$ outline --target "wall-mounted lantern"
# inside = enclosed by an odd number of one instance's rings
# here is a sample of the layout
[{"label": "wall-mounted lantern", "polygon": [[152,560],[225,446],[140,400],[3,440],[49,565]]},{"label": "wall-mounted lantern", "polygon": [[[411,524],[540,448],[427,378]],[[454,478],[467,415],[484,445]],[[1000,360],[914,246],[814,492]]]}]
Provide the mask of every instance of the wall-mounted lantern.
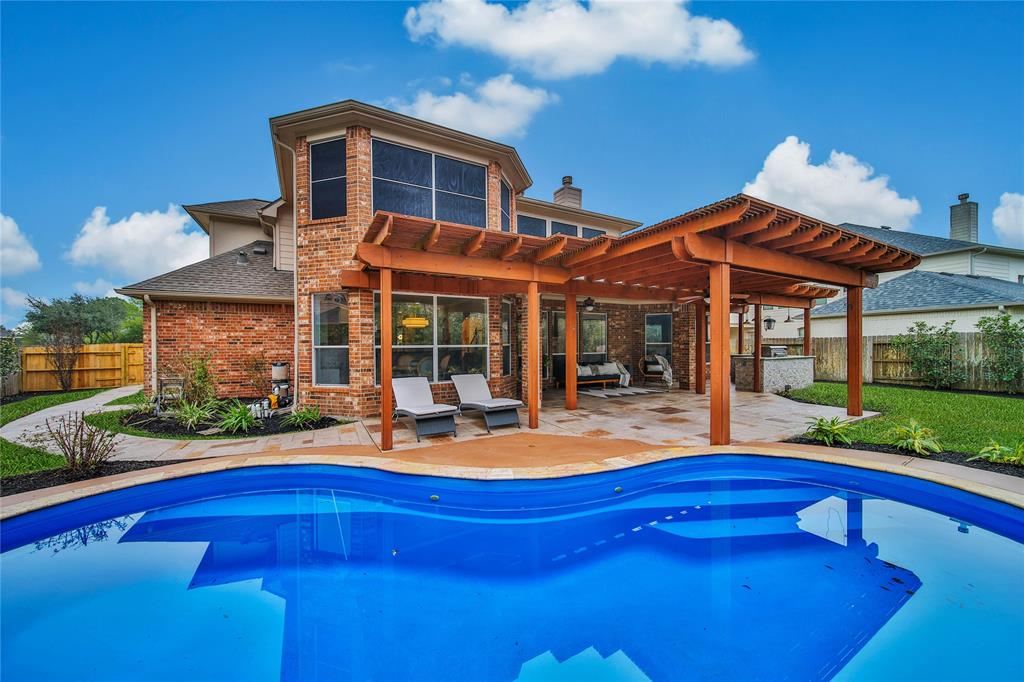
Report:
[{"label": "wall-mounted lantern", "polygon": [[768,317],[763,320],[763,326],[766,331],[770,331],[775,328],[776,321],[773,317]]}]

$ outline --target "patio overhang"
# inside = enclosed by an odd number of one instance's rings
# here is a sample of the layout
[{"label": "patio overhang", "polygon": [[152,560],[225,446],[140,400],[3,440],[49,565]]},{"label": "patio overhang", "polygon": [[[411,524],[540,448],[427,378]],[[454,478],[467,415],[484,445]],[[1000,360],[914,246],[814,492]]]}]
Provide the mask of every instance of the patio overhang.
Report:
[{"label": "patio overhang", "polygon": [[[733,304],[754,305],[758,320],[762,304],[810,309],[815,299],[838,295],[840,286],[848,291],[850,330],[850,414],[860,414],[860,294],[863,288],[877,286],[877,273],[912,268],[921,261],[918,255],[747,195],[737,195],[618,238],[604,236],[588,239],[559,235],[546,238],[441,222],[428,219],[377,212],[355,252],[364,269],[343,274],[344,286],[380,289],[382,312],[389,311],[392,289],[483,294],[526,293],[528,314],[527,389],[530,428],[537,428],[539,393],[539,298],[542,293],[563,294],[573,306],[577,295],[693,304],[701,317],[709,301],[711,322],[711,444],[729,444],[729,313]],[[382,327],[382,442],[387,450],[391,447],[390,335]],[[567,321],[567,368],[575,369],[574,345],[575,325]],[[703,343],[698,337],[697,391],[704,391]],[[575,377],[567,374],[567,404],[575,405]],[[809,325],[805,325],[805,350],[809,344]]]}]

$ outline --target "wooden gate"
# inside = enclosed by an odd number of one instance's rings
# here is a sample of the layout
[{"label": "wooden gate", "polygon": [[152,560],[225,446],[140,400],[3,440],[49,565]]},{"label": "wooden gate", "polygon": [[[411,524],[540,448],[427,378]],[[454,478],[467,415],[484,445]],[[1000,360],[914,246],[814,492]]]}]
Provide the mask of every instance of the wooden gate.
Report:
[{"label": "wooden gate", "polygon": [[[144,347],[140,342],[120,344],[94,344],[84,346],[73,374],[72,389],[116,387],[143,383]],[[60,386],[52,372],[52,364],[45,347],[35,346],[22,349],[22,392],[59,391]]]}]

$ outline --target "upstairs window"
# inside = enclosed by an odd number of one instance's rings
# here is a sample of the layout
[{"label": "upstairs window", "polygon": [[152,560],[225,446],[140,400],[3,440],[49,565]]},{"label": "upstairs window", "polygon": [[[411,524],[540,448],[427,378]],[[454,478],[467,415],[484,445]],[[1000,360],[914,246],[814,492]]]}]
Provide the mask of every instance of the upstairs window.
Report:
[{"label": "upstairs window", "polygon": [[598,237],[606,234],[606,231],[594,228],[582,227],[582,237],[588,239]]},{"label": "upstairs window", "polygon": [[561,234],[575,237],[578,236],[578,226],[555,221],[551,221],[551,235]]},{"label": "upstairs window", "polygon": [[543,219],[519,214],[517,217],[517,233],[542,237],[547,237],[547,222]]},{"label": "upstairs window", "polygon": [[589,239],[607,234],[604,230],[580,226],[555,220],[526,215],[517,212],[516,219],[517,231],[521,234],[543,237],[558,235],[564,235]]},{"label": "upstairs window", "polygon": [[500,186],[501,188],[500,205],[501,215],[501,230],[508,233],[511,229],[511,188],[506,182],[502,181]]},{"label": "upstairs window", "polygon": [[373,209],[479,227],[486,227],[486,169],[482,166],[379,140],[374,140],[372,165],[373,181]]},{"label": "upstairs window", "polygon": [[343,138],[310,144],[310,191],[311,217],[313,220],[346,216],[347,211],[346,160],[346,140]]}]

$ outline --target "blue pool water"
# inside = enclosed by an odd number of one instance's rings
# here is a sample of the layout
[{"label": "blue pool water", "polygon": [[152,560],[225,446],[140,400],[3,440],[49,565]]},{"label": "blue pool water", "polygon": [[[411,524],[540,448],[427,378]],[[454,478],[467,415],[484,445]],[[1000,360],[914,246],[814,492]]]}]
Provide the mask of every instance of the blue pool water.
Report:
[{"label": "blue pool water", "polygon": [[264,467],[216,473],[131,488],[18,517],[0,525],[2,588],[0,675],[5,682],[24,680],[801,680],[1021,680],[1024,674],[1024,512],[968,493],[905,477],[802,461],[740,456],[708,456],[597,475],[541,481],[484,482],[408,476],[331,466]]}]

